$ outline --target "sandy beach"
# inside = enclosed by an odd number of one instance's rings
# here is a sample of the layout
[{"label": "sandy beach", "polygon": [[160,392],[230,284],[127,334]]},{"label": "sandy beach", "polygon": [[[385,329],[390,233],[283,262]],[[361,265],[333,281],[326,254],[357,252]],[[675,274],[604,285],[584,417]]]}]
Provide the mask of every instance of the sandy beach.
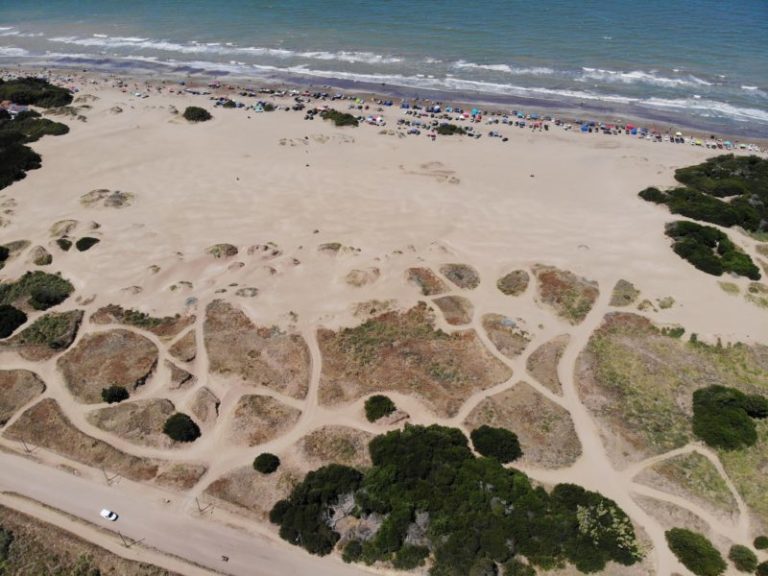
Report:
[{"label": "sandy beach", "polygon": [[[717,281],[726,280],[747,294],[748,279],[708,277],[675,255],[662,231],[673,218],[666,208],[642,201],[636,194],[647,186],[671,187],[675,169],[701,162],[723,151],[615,135],[586,134],[553,125],[546,131],[478,123],[483,138],[406,136],[398,121],[409,117],[395,106],[367,112],[382,117],[386,125],[339,129],[323,119],[305,120],[303,111],[264,112],[216,107],[210,96],[227,96],[250,105],[259,99],[290,107],[293,98],[240,97],[223,88],[202,96],[134,89],[130,79],[122,90],[108,77],[82,75],[71,83],[79,88],[73,105],[85,119],[53,118],[70,125],[69,135],[44,138],[32,146],[43,157],[43,167],[0,192],[7,225],[0,229],[0,245],[21,239],[46,248],[54,257],[46,272],[59,272],[75,285],[75,295],[56,310],[83,310],[85,319],[73,347],[89,335],[113,329],[88,320],[101,307],[114,304],[158,317],[195,314],[196,355],[183,363],[168,350],[187,333],[164,338],[132,326],[124,329],[148,338],[159,350],[157,369],[135,395],[136,400],[169,399],[177,406],[190,408],[204,387],[217,397],[215,416],[201,424],[203,436],[190,446],[168,448],[141,444],[96,426],[88,413],[104,406],[80,403],[69,393],[56,358],[38,362],[23,359],[14,350],[0,350],[2,370],[31,369],[47,383],[42,398],[55,400],[66,417],[83,432],[137,457],[203,465],[206,471],[169,506],[181,518],[194,513],[195,499],[220,503],[208,492],[212,482],[245,468],[260,451],[275,452],[299,475],[312,467],[297,444],[310,433],[329,426],[343,426],[372,435],[402,426],[402,422],[385,425],[365,421],[362,397],[328,404],[322,395],[323,352],[317,332],[356,326],[371,316],[365,309],[407,311],[423,300],[436,310],[436,326],[447,332],[474,329],[490,355],[513,376],[470,391],[455,411],[443,411],[423,398],[396,390],[389,395],[414,424],[438,423],[468,429],[467,417],[484,401],[524,382],[570,417],[581,451],[565,466],[551,467],[524,460],[519,468],[541,483],[574,482],[616,500],[652,546],[642,566],[606,574],[687,573],[665,544],[663,523],[637,502],[638,494],[676,505],[697,516],[722,542],[749,543],[758,533],[753,517],[728,478],[739,511],[727,519],[689,501],[637,483],[636,474],[659,461],[657,456],[627,465],[610,457],[598,422],[579,396],[577,358],[611,310],[611,288],[621,279],[634,283],[649,306],[630,310],[660,326],[681,326],[704,342],[768,343],[768,311],[726,292]],[[256,325],[303,336],[309,360],[306,394],[265,388],[211,370],[204,321],[208,305],[217,299],[232,304]],[[500,293],[495,282],[511,270],[535,270],[539,264],[570,271],[597,284],[600,293],[584,321],[576,324],[554,314],[532,285],[515,299]],[[438,269],[448,263],[466,263],[478,271],[479,287],[469,290],[447,284],[449,293],[471,301],[471,319],[457,328],[405,276],[410,267]],[[240,398],[255,391],[297,412],[295,422],[263,442],[247,445],[233,438]],[[512,359],[498,351],[486,333],[482,317],[493,312],[519,320],[531,335],[525,351]],[[557,394],[531,376],[526,364],[534,350],[562,334],[570,335],[556,371],[563,391]],[[277,540],[273,526],[257,512],[222,505],[208,521],[229,523]],[[61,221],[71,221],[71,237],[99,237],[100,243],[87,252],[57,250],[50,228]],[[85,478],[103,484],[99,469],[42,448],[35,457],[54,466],[65,461]],[[130,193],[123,207],[82,201],[94,189]],[[207,108],[213,120],[191,125],[177,114],[190,104]],[[24,253],[8,261],[0,276],[5,282],[30,269]],[[171,360],[195,377],[190,386],[170,390]],[[728,230],[749,255],[757,261],[759,240]],[[698,442],[675,453],[698,452],[719,466],[718,456]],[[208,252],[215,244],[232,244],[238,253],[218,258]],[[3,434],[2,447],[22,453],[19,443]],[[2,428],[9,431],[25,410],[19,410]],[[322,103],[347,112],[349,101]],[[507,140],[486,137],[489,130],[499,130]],[[247,573],[240,563],[232,573]]]}]

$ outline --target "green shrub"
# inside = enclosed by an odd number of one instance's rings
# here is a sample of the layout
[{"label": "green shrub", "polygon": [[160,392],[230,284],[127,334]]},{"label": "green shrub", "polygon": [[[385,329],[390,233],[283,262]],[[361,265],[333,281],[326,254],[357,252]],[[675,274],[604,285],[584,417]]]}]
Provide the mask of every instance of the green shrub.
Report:
[{"label": "green shrub", "polygon": [[56,244],[60,247],[59,248],[66,252],[67,251],[71,248],[72,244],[71,240],[64,238],[60,238],[56,240]]},{"label": "green shrub", "polygon": [[71,92],[67,89],[52,85],[47,81],[40,78],[28,77],[5,81],[0,80],[0,100],[9,100],[14,103],[22,105],[35,105],[45,108],[63,106],[70,104],[73,98]]},{"label": "green shrub", "polygon": [[12,304],[28,297],[27,304],[38,310],[43,310],[60,303],[67,299],[74,289],[71,283],[57,275],[47,273],[40,271],[27,272],[16,281],[0,284],[0,304]]},{"label": "green shrub", "polygon": [[0,245],[0,263],[5,262],[8,258],[10,254],[10,250],[6,247]]},{"label": "green shrub", "polygon": [[8,559],[11,545],[14,540],[14,534],[9,530],[7,530],[0,525],[0,569],[2,569],[3,565]]},{"label": "green shrub", "polygon": [[506,463],[511,462],[522,456],[522,451],[516,434],[503,428],[496,428],[485,425],[483,425],[471,432],[471,437],[474,448],[484,456],[495,458],[502,463]]},{"label": "green shrub", "polygon": [[23,135],[19,134],[17,136],[0,134],[0,190],[25,177],[27,172],[41,167],[41,156],[22,143]]},{"label": "green shrub", "polygon": [[436,131],[440,135],[463,135],[467,133],[466,129],[460,126],[453,124],[448,123],[444,123],[439,125]]},{"label": "green shrub", "polygon": [[718,576],[724,572],[727,566],[720,553],[704,535],[686,529],[674,528],[665,533],[666,539],[670,549],[685,567],[698,576]]},{"label": "green shrub", "polygon": [[420,566],[424,565],[425,561],[429,556],[429,549],[423,546],[410,545],[406,544],[401,547],[397,552],[392,563],[394,568],[401,570],[411,570]]},{"label": "green shrub", "polygon": [[709,274],[719,276],[726,272],[730,272],[756,280],[760,278],[760,271],[749,256],[737,248],[724,233],[715,228],[686,221],[678,221],[667,225],[665,234],[673,239],[673,249],[676,253],[699,269]]},{"label": "green shrub", "polygon": [[768,536],[764,535],[756,537],[753,543],[755,548],[759,550],[764,550],[768,549]]},{"label": "green shrub", "polygon": [[102,389],[101,394],[102,400],[110,404],[119,403],[129,398],[129,391],[124,387],[116,385],[111,386]]},{"label": "green shrub", "polygon": [[212,118],[211,114],[205,109],[200,107],[194,106],[189,106],[184,110],[183,116],[187,121],[196,123],[211,120]]},{"label": "green shrub", "polygon": [[363,550],[363,546],[359,540],[350,540],[344,547],[342,554],[342,560],[346,563],[356,562],[360,560]]},{"label": "green shrub", "polygon": [[46,135],[51,135],[55,136],[64,135],[69,132],[69,127],[63,123],[55,122],[49,119],[34,117],[28,117],[20,119],[21,113],[15,120],[5,125],[9,129],[21,133],[24,137],[24,143],[29,143],[34,142]]},{"label": "green shrub", "polygon": [[176,441],[185,443],[192,442],[200,437],[201,433],[198,426],[188,415],[181,413],[175,413],[166,420],[164,427],[163,432],[172,439]]},{"label": "green shrub", "polygon": [[739,571],[751,573],[754,572],[758,564],[758,559],[754,552],[747,547],[742,545],[733,545],[730,549],[728,557]]},{"label": "green shrub", "polygon": [[662,204],[666,202],[668,196],[657,188],[653,187],[649,187],[640,192],[639,195],[644,200],[658,204]]},{"label": "green shrub", "polygon": [[100,242],[100,239],[92,237],[82,237],[75,242],[75,246],[77,250],[83,252],[88,250],[96,244]]},{"label": "green shrub", "polygon": [[502,575],[505,576],[536,576],[536,571],[530,566],[514,558],[503,564]]},{"label": "green shrub", "polygon": [[340,112],[334,109],[330,109],[321,112],[320,115],[323,119],[332,121],[337,127],[350,126],[357,127],[359,123],[358,119],[354,116],[352,114]]},{"label": "green shrub", "polygon": [[757,440],[756,428],[746,409],[748,397],[737,389],[714,385],[694,391],[693,397],[693,433],[710,446],[731,450],[754,445]]},{"label": "green shrub", "polygon": [[762,419],[768,418],[768,398],[757,394],[753,395],[746,395],[745,402],[744,409],[751,418]]},{"label": "green shrub", "polygon": [[22,311],[9,304],[0,304],[0,338],[5,338],[9,336],[19,327],[27,321],[27,315]]},{"label": "green shrub", "polygon": [[763,562],[758,565],[755,571],[756,576],[768,576],[768,561],[764,562]]},{"label": "green shrub", "polygon": [[276,455],[269,453],[262,453],[255,458],[253,464],[253,468],[263,474],[270,474],[276,471],[280,465],[280,459]]},{"label": "green shrub", "polygon": [[389,415],[396,410],[396,406],[389,397],[382,395],[375,395],[368,398],[365,402],[365,411],[366,417],[369,422],[375,422],[381,418]]}]

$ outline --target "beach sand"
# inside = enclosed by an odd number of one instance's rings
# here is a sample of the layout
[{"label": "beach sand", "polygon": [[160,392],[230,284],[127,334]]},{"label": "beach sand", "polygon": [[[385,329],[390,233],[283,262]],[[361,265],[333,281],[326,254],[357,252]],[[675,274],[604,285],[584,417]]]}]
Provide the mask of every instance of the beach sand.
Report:
[{"label": "beach sand", "polygon": [[[278,397],[284,404],[303,411],[295,426],[260,449],[281,453],[317,427],[344,425],[375,433],[382,429],[363,420],[361,400],[337,406],[318,405],[319,353],[314,335],[317,329],[357,325],[356,303],[378,300],[405,311],[424,298],[405,278],[406,269],[420,265],[436,271],[442,263],[466,263],[477,269],[482,283],[474,290],[451,289],[470,300],[474,309],[470,326],[482,334],[482,315],[493,312],[524,320],[533,338],[525,353],[514,359],[502,358],[515,374],[508,383],[473,392],[455,416],[441,419],[413,396],[391,394],[413,423],[460,424],[481,401],[525,378],[525,363],[530,352],[560,334],[571,334],[559,370],[564,395],[553,400],[569,410],[583,451],[575,464],[563,470],[523,466],[529,476],[546,483],[573,481],[615,499],[647,534],[654,546],[650,561],[657,575],[683,570],[665,546],[662,526],[633,500],[628,478],[610,462],[595,423],[577,397],[574,381],[575,359],[609,308],[610,291],[620,278],[632,282],[650,302],[672,296],[674,306],[644,313],[658,324],[681,325],[704,341],[768,342],[767,312],[722,291],[716,278],[701,273],[674,254],[662,229],[674,217],[664,208],[642,201],[636,194],[646,186],[672,186],[674,169],[703,161],[718,152],[688,145],[660,144],[628,137],[497,127],[509,140],[458,137],[401,137],[380,132],[393,129],[402,111],[385,108],[386,127],[337,128],[319,119],[305,121],[301,112],[256,113],[239,109],[214,108],[208,97],[164,94],[141,99],[103,83],[82,86],[81,93],[97,97],[83,113],[88,122],[65,119],[72,131],[64,137],[47,137],[32,146],[43,156],[43,167],[0,193],[16,202],[8,227],[0,229],[0,243],[23,239],[48,247],[54,258],[47,271],[59,271],[75,285],[77,295],[61,307],[85,309],[87,315],[110,303],[160,316],[195,312],[198,354],[187,366],[198,378],[192,387],[172,397],[181,406],[206,385],[220,400],[218,423],[191,447],[169,452],[134,445],[89,425],[85,407],[67,393],[53,362],[34,364],[7,352],[0,354],[4,368],[33,368],[49,383],[47,392],[79,428],[134,455],[201,461],[209,470],[186,498],[187,505],[218,477],[249,464],[255,451],[228,442],[232,410],[249,387],[208,371],[201,322],[208,304],[219,297],[238,306],[259,326],[276,326],[305,336],[313,363],[307,398]],[[535,280],[519,298],[499,293],[495,281],[514,269],[531,270],[536,263],[569,270],[600,285],[598,300],[584,322],[574,327],[536,300]],[[102,241],[88,252],[63,252],[52,246],[51,225],[65,219],[79,222],[71,237],[96,236]],[[95,189],[119,190],[134,195],[126,207],[84,206],[80,197]],[[195,104],[209,108],[214,120],[192,125],[170,111]],[[167,373],[161,367],[140,398],[167,397]],[[716,528],[734,542],[746,541],[750,527],[737,522]],[[236,256],[215,259],[206,249],[222,242],[238,247]],[[22,257],[8,262],[1,278],[13,279],[28,268]],[[756,241],[732,231],[754,257]],[[346,279],[353,270],[370,271],[353,277],[366,280],[349,283]],[[161,362],[170,357],[157,338]],[[549,399],[557,395],[536,384]],[[84,332],[101,328],[85,323]],[[731,280],[745,290],[744,279]],[[440,328],[455,330],[439,319]]]}]

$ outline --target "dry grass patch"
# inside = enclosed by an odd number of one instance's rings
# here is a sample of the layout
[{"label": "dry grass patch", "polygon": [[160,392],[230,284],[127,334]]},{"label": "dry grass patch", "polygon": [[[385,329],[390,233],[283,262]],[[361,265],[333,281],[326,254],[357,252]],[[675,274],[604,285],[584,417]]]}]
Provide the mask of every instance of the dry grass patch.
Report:
[{"label": "dry grass patch", "polygon": [[78,310],[63,312],[51,312],[40,317],[22,331],[1,345],[14,350],[23,358],[30,361],[38,361],[47,360],[70,347],[76,336],[83,317],[83,311]]},{"label": "dry grass patch", "polygon": [[20,409],[45,391],[46,385],[35,373],[25,370],[0,370],[0,427],[4,426],[12,417]]},{"label": "dry grass patch", "polygon": [[256,516],[260,520],[267,520],[270,511],[279,500],[286,498],[304,475],[283,465],[275,473],[266,475],[256,471],[250,466],[240,468],[231,472],[212,482],[204,492],[206,496],[214,498],[228,508],[234,508],[237,513],[241,513],[245,510]]},{"label": "dry grass patch", "polygon": [[207,466],[200,464],[174,463],[168,463],[158,475],[154,481],[159,485],[168,488],[180,491],[187,491],[195,486],[207,471]]},{"label": "dry grass patch", "polygon": [[130,401],[96,410],[88,414],[89,423],[105,431],[113,434],[136,445],[158,448],[169,448],[178,444],[162,432],[166,421],[175,411],[175,407],[171,401],[164,399],[143,399],[145,400]]},{"label": "dry grass patch", "polygon": [[497,287],[503,294],[511,296],[518,296],[526,291],[530,281],[530,276],[526,270],[515,270],[505,275],[497,281]]},{"label": "dry grass patch", "polygon": [[574,325],[579,324],[591,310],[599,295],[599,288],[596,282],[580,277],[569,271],[563,270],[550,266],[537,265],[533,269],[538,285],[538,293],[540,301],[554,310],[557,315]]},{"label": "dry grass patch", "polygon": [[512,359],[518,356],[524,351],[531,340],[531,335],[514,320],[506,316],[499,314],[490,313],[482,316],[482,325],[489,339],[503,356]]},{"label": "dry grass patch", "polygon": [[368,444],[373,437],[370,433],[360,430],[344,426],[325,426],[314,431],[301,439],[297,444],[297,448],[302,457],[314,468],[333,463],[359,468],[372,466],[368,449]]},{"label": "dry grass patch", "polygon": [[558,336],[539,346],[528,358],[526,364],[527,371],[540,383],[556,394],[562,395],[562,385],[559,379],[558,372],[558,368],[560,360],[570,340],[569,334],[563,334]]},{"label": "dry grass patch", "polygon": [[141,458],[125,453],[102,441],[87,435],[75,427],[63,413],[55,399],[44,399],[27,410],[4,432],[4,436],[12,440],[23,441],[33,446],[41,447],[91,467],[102,468],[111,473],[117,473],[134,481],[146,481],[154,479],[159,470],[159,462]]},{"label": "dry grass patch", "polygon": [[471,323],[474,308],[470,300],[461,296],[452,296],[439,297],[432,301],[440,309],[447,323],[451,325],[461,325]]},{"label": "dry grass patch", "polygon": [[470,413],[465,422],[467,428],[474,429],[484,425],[506,428],[517,434],[523,453],[520,461],[530,464],[547,468],[557,468],[567,466],[575,462],[581,453],[581,446],[568,411],[546,398],[525,382],[520,382],[511,389],[485,399]]},{"label": "dry grass patch", "polygon": [[463,402],[472,394],[508,380],[512,376],[512,371],[486,349],[475,332],[470,330],[449,334],[434,328],[434,313],[422,302],[405,312],[386,312],[355,327],[333,331],[325,329],[318,330],[318,341],[323,357],[319,397],[322,404],[349,402],[376,392],[398,391],[416,396],[425,402],[439,415],[449,417],[456,414]]},{"label": "dry grass patch", "polygon": [[738,285],[734,283],[730,282],[723,281],[719,281],[718,283],[721,289],[728,294],[733,295],[737,295],[740,293],[740,289]]},{"label": "dry grass patch", "polygon": [[196,321],[195,315],[185,316],[180,315],[161,317],[154,317],[134,309],[125,309],[118,305],[107,305],[94,312],[90,318],[91,322],[101,325],[108,324],[118,324],[127,325],[146,330],[163,339],[172,339]]},{"label": "dry grass patch", "polygon": [[158,358],[158,351],[155,345],[147,338],[126,330],[119,329],[85,335],[75,346],[58,359],[57,364],[71,393],[80,401],[86,403],[98,403],[102,401],[101,394],[102,389],[114,385],[122,386],[132,391],[145,383],[155,368]]},{"label": "dry grass patch", "polygon": [[379,268],[373,267],[362,269],[352,269],[345,277],[345,282],[350,285],[356,287],[361,287],[375,282],[380,276],[380,272]]},{"label": "dry grass patch", "polygon": [[633,495],[632,498],[643,510],[658,521],[666,531],[672,528],[683,528],[707,535],[711,539],[712,535],[708,523],[697,515],[687,510],[669,502],[661,501],[651,497],[639,495]]},{"label": "dry grass patch", "polygon": [[409,268],[406,272],[407,281],[418,286],[423,296],[431,296],[444,293],[448,291],[447,286],[430,268],[416,267],[414,268]]},{"label": "dry grass patch", "polygon": [[636,301],[640,294],[640,291],[630,282],[620,278],[615,285],[612,291],[610,303],[611,306],[621,307],[631,305]]},{"label": "dry grass patch", "polygon": [[480,284],[480,277],[476,269],[471,266],[464,264],[445,264],[439,267],[440,272],[451,282],[460,288],[467,289],[474,289]]},{"label": "dry grass patch", "polygon": [[184,390],[192,387],[196,383],[196,379],[193,374],[179,367],[167,360],[163,362],[170,372],[169,390]]},{"label": "dry grass patch", "polygon": [[238,401],[235,407],[229,436],[238,444],[250,446],[255,446],[266,442],[283,434],[295,425],[301,414],[299,410],[286,405],[271,397],[256,395],[244,395]]},{"label": "dry grass patch", "polygon": [[308,347],[301,335],[284,333],[276,327],[256,327],[242,311],[223,301],[217,300],[207,306],[204,328],[205,342],[209,358],[210,370],[215,373],[239,377],[246,384],[266,387],[295,398],[305,398],[309,383],[310,359]]},{"label": "dry grass patch", "polygon": [[635,479],[635,481],[684,498],[706,508],[729,515],[738,513],[737,504],[726,483],[713,464],[704,456],[696,452],[692,452],[670,458],[642,471]]},{"label": "dry grass patch", "polygon": [[218,414],[220,403],[219,399],[208,387],[201,387],[195,394],[190,405],[190,411],[199,423],[206,425],[211,425],[215,424]]},{"label": "dry grass patch", "polygon": [[172,356],[183,362],[191,362],[196,356],[196,342],[195,329],[190,330],[170,347],[169,351]]},{"label": "dry grass patch", "polygon": [[749,302],[763,309],[768,309],[768,285],[763,284],[756,282],[751,282],[745,295],[745,299]]}]

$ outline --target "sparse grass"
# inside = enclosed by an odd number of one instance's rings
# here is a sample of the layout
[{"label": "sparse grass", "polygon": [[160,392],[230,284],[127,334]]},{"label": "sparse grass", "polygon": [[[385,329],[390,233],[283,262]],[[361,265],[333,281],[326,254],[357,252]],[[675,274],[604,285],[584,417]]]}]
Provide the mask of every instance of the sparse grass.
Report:
[{"label": "sparse grass", "polygon": [[740,293],[740,289],[738,285],[732,282],[720,281],[718,283],[722,290],[728,294],[733,295],[737,295]]},{"label": "sparse grass", "polygon": [[751,282],[745,295],[745,299],[749,302],[763,309],[768,309],[768,286],[755,282]]},{"label": "sparse grass", "polygon": [[627,306],[632,304],[636,301],[640,294],[640,291],[630,282],[623,279],[618,280],[613,289],[610,304],[612,306]]},{"label": "sparse grass", "polygon": [[52,349],[64,349],[70,345],[76,333],[82,317],[82,312],[78,310],[59,313],[54,312],[43,315],[36,320],[27,328],[19,334],[19,344],[40,344],[45,345]]},{"label": "sparse grass", "polygon": [[559,316],[567,320],[572,324],[580,324],[592,308],[599,294],[598,286],[596,282],[579,277],[572,272],[549,266],[539,266],[534,267],[534,273],[538,282],[539,295],[543,303],[552,307]]},{"label": "sparse grass", "polygon": [[527,289],[530,279],[529,273],[524,270],[515,270],[505,275],[497,281],[497,287],[503,294],[511,296],[517,296],[523,293]]}]

